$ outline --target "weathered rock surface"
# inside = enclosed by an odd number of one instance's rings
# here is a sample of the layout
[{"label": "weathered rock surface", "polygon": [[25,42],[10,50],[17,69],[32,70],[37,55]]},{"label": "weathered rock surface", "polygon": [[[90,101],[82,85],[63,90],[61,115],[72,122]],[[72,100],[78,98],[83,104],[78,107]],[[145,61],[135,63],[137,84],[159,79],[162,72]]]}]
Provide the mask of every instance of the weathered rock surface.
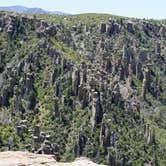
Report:
[{"label": "weathered rock surface", "polygon": [[[56,161],[52,155],[36,154],[25,152],[15,152],[9,151],[7,152],[0,152],[0,166],[44,166],[42,165],[47,166],[98,166],[100,165],[96,164],[91,161],[87,158],[81,157],[82,158],[77,158],[74,162],[70,163],[64,163],[56,162]],[[99,166],[104,166],[105,165],[101,165]]]}]

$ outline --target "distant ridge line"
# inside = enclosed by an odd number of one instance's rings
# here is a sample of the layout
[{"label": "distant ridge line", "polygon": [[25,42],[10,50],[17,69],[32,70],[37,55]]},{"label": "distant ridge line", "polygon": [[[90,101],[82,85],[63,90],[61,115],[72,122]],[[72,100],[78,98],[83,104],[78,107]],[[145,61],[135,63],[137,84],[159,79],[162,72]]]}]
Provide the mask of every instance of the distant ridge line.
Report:
[{"label": "distant ridge line", "polygon": [[0,7],[0,10],[7,11],[15,12],[25,14],[49,14],[64,15],[70,15],[70,14],[59,11],[48,11],[41,8],[36,7],[32,8],[22,6],[18,5],[14,6],[8,6]]}]

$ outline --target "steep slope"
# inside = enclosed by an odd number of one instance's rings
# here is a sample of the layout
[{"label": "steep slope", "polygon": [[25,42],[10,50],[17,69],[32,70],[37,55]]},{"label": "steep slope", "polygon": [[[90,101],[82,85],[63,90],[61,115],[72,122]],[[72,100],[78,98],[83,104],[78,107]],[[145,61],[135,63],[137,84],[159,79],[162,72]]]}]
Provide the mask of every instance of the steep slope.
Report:
[{"label": "steep slope", "polygon": [[166,104],[166,26],[158,21],[139,20],[105,15],[92,14],[71,16],[54,16],[42,15],[33,18],[1,12],[0,17],[0,106],[0,121],[1,125],[0,134],[0,146],[1,150],[26,150],[37,153],[54,154],[57,160],[68,161],[80,156],[86,156],[99,163],[107,164],[112,166],[117,165],[143,165],[147,164],[156,165],[166,165],[166,113],[165,115]]}]

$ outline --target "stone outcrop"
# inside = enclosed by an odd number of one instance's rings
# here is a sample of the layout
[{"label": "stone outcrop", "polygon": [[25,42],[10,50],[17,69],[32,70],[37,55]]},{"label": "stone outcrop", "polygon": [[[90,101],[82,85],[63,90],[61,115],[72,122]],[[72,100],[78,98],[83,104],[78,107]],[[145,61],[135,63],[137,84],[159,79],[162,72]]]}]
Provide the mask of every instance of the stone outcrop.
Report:
[{"label": "stone outcrop", "polygon": [[16,16],[12,16],[10,19],[10,21],[8,25],[7,33],[8,33],[11,38],[14,33],[16,29],[17,30],[16,28],[18,19],[17,18]]},{"label": "stone outcrop", "polygon": [[114,150],[113,148],[109,150],[107,158],[107,165],[110,166],[116,166],[116,153],[115,148]]},{"label": "stone outcrop", "polygon": [[[9,117],[8,122],[1,120],[2,128],[0,142],[0,150],[11,149],[21,149],[43,154],[53,154],[57,160],[62,159],[66,160],[83,155],[88,155],[94,159],[100,158],[101,161],[106,162],[111,166],[116,165],[131,165],[135,162],[144,157],[143,154],[150,160],[154,155],[152,146],[160,147],[161,144],[155,141],[154,129],[144,123],[151,119],[152,124],[162,128],[165,121],[163,117],[158,120],[160,114],[152,111],[156,107],[162,108],[165,103],[165,43],[164,24],[161,25],[157,22],[154,24],[147,20],[126,19],[113,17],[108,20],[108,16],[103,15],[100,23],[99,20],[100,16],[91,15],[79,16],[64,16],[53,23],[51,15],[48,21],[15,14],[11,17],[6,14],[0,16],[0,46],[0,114],[6,113],[4,117]],[[160,156],[166,152],[162,149],[156,148],[156,154],[161,150]],[[147,113],[145,120],[142,116],[147,112],[144,110],[152,110]],[[12,146],[8,145],[8,140],[13,140]],[[15,126],[15,130],[11,127],[7,125]],[[146,149],[142,148],[143,143]],[[10,138],[6,138],[9,134]]]},{"label": "stone outcrop", "polygon": [[166,37],[166,27],[161,27],[159,33],[163,39]]},{"label": "stone outcrop", "polygon": [[59,161],[59,150],[60,150],[58,145],[56,144],[51,144],[50,141],[45,140],[41,146],[41,148],[37,150],[37,154],[54,154],[57,161],[58,159]]},{"label": "stone outcrop", "polygon": [[146,143],[150,145],[151,144],[155,142],[155,138],[154,131],[149,124],[146,124],[144,127],[144,133],[145,141],[148,142]]},{"label": "stone outcrop", "polygon": [[141,95],[145,100],[146,98],[146,93],[149,88],[149,80],[150,82],[149,78],[150,80],[149,75],[149,69],[147,68],[145,68],[143,72],[143,76],[144,76],[142,84],[142,90]]},{"label": "stone outcrop", "polygon": [[92,95],[92,103],[91,118],[91,124],[93,129],[97,123],[98,124],[102,121],[103,111],[102,113],[102,108],[100,102],[100,97],[98,92],[93,92]]},{"label": "stone outcrop", "polygon": [[75,68],[73,69],[72,78],[72,85],[73,95],[77,96],[78,94],[79,87],[80,83],[80,69],[79,68]]},{"label": "stone outcrop", "polygon": [[40,166],[44,165],[55,166],[90,166],[107,166],[105,165],[99,165],[94,163],[87,158],[84,157],[78,158],[73,162],[71,163],[63,163],[57,162],[53,156],[51,155],[40,154],[36,154],[25,152],[15,152],[10,151],[6,152],[1,152],[0,154],[0,158],[1,164],[7,166],[11,166],[11,163],[14,166],[20,165],[29,166]]},{"label": "stone outcrop", "polygon": [[79,157],[83,154],[83,150],[86,144],[87,139],[86,136],[83,135],[79,135],[78,138],[77,143],[74,148],[74,152],[77,157]]},{"label": "stone outcrop", "polygon": [[111,144],[110,140],[111,142],[111,135],[110,128],[104,117],[103,118],[103,119],[100,132],[100,145],[103,149],[103,146],[105,148],[110,146]]},{"label": "stone outcrop", "polygon": [[128,22],[127,24],[127,28],[128,32],[132,33],[133,35],[134,31],[134,26],[132,22]]},{"label": "stone outcrop", "polygon": [[51,25],[46,22],[47,21],[42,20],[40,23],[40,25],[36,31],[38,37],[40,38],[49,35],[47,36],[55,37],[57,33],[57,29],[55,25]]},{"label": "stone outcrop", "polygon": [[100,29],[101,33],[105,33],[106,31],[107,25],[104,23],[103,22],[100,26]]},{"label": "stone outcrop", "polygon": [[115,34],[120,32],[120,27],[118,23],[114,23],[116,22],[110,18],[109,21],[109,22],[107,26],[107,33],[109,33],[111,35]]}]

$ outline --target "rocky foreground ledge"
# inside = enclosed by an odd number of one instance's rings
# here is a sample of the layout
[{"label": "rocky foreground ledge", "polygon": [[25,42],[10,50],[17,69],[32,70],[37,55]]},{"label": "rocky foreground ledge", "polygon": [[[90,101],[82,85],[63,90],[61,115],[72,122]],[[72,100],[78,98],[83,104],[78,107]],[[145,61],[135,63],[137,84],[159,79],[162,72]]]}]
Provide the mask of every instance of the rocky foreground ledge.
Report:
[{"label": "rocky foreground ledge", "polygon": [[[0,166],[98,166],[100,165],[96,164],[91,161],[87,158],[84,157],[78,158],[73,162],[71,163],[62,163],[56,162],[56,161],[52,155],[36,154],[31,153],[27,152],[18,152],[8,151],[6,152],[1,152],[0,155]],[[99,166],[104,166],[105,165],[101,165]]]}]

